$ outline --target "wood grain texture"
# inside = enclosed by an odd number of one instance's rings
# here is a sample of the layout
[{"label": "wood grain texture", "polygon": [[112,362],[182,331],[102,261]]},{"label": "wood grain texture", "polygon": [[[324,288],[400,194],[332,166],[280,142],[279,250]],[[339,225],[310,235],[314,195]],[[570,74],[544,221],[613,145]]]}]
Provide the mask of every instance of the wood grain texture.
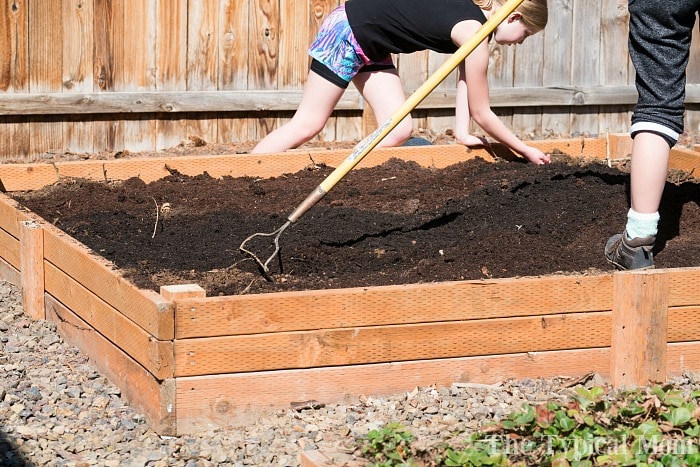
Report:
[{"label": "wood grain texture", "polygon": [[[275,371],[177,378],[178,428],[180,432],[197,431],[215,426],[234,427],[253,422],[260,410],[288,408],[290,402],[313,400],[328,404],[355,401],[361,394],[381,396],[410,391],[417,386],[435,385],[439,387],[448,386],[455,382],[467,382],[493,384],[507,380],[528,377],[579,376],[593,371],[607,379],[609,375],[609,348],[583,350],[527,353],[522,354],[399,362],[297,370]],[[682,355],[688,356],[688,351],[681,351]]]},{"label": "wood grain texture", "polygon": [[611,312],[591,312],[591,313],[445,322],[424,324],[342,328],[338,329],[291,332],[174,340],[175,377],[245,372],[407,361],[428,359],[589,348],[610,346]]},{"label": "wood grain texture", "polygon": [[612,384],[616,387],[645,386],[652,383],[665,382],[667,377],[668,308],[669,288],[669,278],[667,272],[659,271],[624,272],[614,273],[613,291],[614,299],[612,318],[611,367]]},{"label": "wood grain texture", "polygon": [[22,304],[26,314],[33,319],[45,319],[44,298],[45,283],[43,230],[38,223],[31,221],[23,221],[20,225],[20,242],[19,246],[20,256],[20,265]]},{"label": "wood grain texture", "polygon": [[147,370],[95,330],[72,311],[50,295],[46,295],[46,318],[56,323],[58,332],[69,344],[77,348],[91,360],[100,372],[120,388],[120,396],[131,405],[144,413],[151,428],[160,434],[173,436],[177,435],[176,402],[175,391],[176,385],[174,379],[158,380]]},{"label": "wood grain texture", "polygon": [[612,275],[572,276],[452,282],[335,290],[331,291],[310,291],[179,300],[176,309],[176,335],[178,339],[277,332],[343,328],[350,325],[358,327],[452,321],[460,321],[527,316],[537,316],[611,310]]},{"label": "wood grain texture", "polygon": [[0,92],[27,92],[29,88],[29,50],[28,39],[29,19],[28,8],[29,0],[0,0]]}]

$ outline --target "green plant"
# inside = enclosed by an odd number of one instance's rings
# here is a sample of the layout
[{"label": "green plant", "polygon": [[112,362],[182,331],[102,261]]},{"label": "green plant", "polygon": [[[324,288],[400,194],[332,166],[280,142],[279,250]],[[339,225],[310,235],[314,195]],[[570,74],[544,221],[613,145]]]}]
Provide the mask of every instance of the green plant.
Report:
[{"label": "green plant", "polygon": [[377,430],[372,430],[368,433],[366,442],[363,448],[363,453],[372,461],[370,465],[376,467],[410,466],[414,464],[411,459],[411,453],[410,444],[413,439],[413,434],[401,425],[395,422],[391,422],[381,429]]},{"label": "green plant", "polygon": [[[567,401],[551,401],[533,406],[528,404],[499,421],[485,426],[468,436],[462,445],[456,446],[443,443],[432,447],[432,451],[422,455],[429,465],[456,467],[461,466],[496,466],[537,465],[569,467],[584,467],[596,465],[665,466],[700,466],[700,410],[698,406],[700,390],[686,394],[671,386],[656,386],[614,393],[602,387],[585,388],[577,387],[573,396]],[[384,429],[371,432],[364,442],[364,451],[375,466],[414,465],[415,450],[410,446],[413,436],[397,424],[388,424]]]}]

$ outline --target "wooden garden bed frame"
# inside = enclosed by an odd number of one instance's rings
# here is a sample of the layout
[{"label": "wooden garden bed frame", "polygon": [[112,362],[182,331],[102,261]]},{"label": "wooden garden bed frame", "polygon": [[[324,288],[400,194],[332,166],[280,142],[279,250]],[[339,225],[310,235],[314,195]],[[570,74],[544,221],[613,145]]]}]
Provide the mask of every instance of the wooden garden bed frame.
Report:
[{"label": "wooden garden bed frame", "polygon": [[[700,367],[700,267],[591,275],[566,275],[212,297],[196,284],[165,286],[159,292],[140,289],[128,282],[111,263],[33,213],[22,209],[8,196],[0,193],[0,277],[21,287],[25,311],[31,318],[52,320],[65,340],[80,349],[121,391],[123,398],[145,414],[154,430],[163,435],[177,435],[215,427],[232,427],[255,418],[262,410],[289,406],[290,402],[315,401],[329,403],[351,400],[360,395],[386,395],[428,385],[447,386],[455,382],[495,383],[509,378],[575,376],[596,372],[616,385],[641,385]],[[212,177],[245,175],[266,177],[298,171],[314,162],[335,166],[350,154],[348,150],[294,151],[282,154],[129,159],[38,164],[0,165],[0,182],[4,191],[35,190],[66,177],[117,180],[139,175],[146,183],[169,175],[166,166],[192,176],[207,171]],[[360,166],[377,165],[393,156],[440,168],[471,157],[491,158],[487,151],[470,151],[461,146],[427,146],[376,150]],[[630,142],[626,136],[546,141],[532,143],[547,152],[563,152],[580,158],[607,158],[612,164],[629,156]],[[689,171],[700,167],[700,154],[689,150],[673,150],[671,167]]]}]

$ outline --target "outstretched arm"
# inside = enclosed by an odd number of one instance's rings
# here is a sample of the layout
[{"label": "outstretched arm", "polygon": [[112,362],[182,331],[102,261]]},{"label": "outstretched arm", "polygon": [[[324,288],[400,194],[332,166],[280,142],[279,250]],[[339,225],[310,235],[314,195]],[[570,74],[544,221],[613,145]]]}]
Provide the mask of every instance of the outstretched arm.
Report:
[{"label": "outstretched arm", "polygon": [[[489,56],[488,43],[482,42],[466,59],[464,63],[459,67],[458,98],[456,110],[456,121],[458,130],[463,137],[468,134],[469,116],[487,133],[496,140],[535,164],[544,164],[550,162],[550,157],[538,149],[527,145],[511,132],[490,108],[488,79],[487,75]],[[458,44],[464,43],[475,31],[475,27],[478,28],[478,23],[471,21],[465,21],[456,25],[452,32],[453,40]],[[466,93],[466,111],[463,106],[460,98]]]},{"label": "outstretched arm", "polygon": [[487,144],[486,140],[471,134],[470,130],[471,118],[468,103],[468,91],[466,82],[464,78],[465,65],[463,61],[459,67],[456,99],[455,114],[455,138],[457,142],[466,146],[483,146]]}]

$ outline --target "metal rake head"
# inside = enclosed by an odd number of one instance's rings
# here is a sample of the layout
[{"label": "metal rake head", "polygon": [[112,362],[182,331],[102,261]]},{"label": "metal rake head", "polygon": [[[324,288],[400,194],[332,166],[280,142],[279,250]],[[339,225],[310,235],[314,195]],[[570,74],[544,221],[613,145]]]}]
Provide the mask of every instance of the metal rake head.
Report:
[{"label": "metal rake head", "polygon": [[[239,247],[239,250],[247,256],[253,259],[258,265],[264,277],[269,281],[273,280],[270,273],[269,264],[274,258],[279,256],[280,249],[279,240],[281,235],[292,222],[288,221],[275,231],[268,233],[257,232],[251,235],[244,240]],[[274,250],[270,256],[265,261],[261,260],[259,256],[252,252],[250,249],[246,248],[246,244],[247,244],[257,237],[273,237],[272,242],[274,246]]]}]

